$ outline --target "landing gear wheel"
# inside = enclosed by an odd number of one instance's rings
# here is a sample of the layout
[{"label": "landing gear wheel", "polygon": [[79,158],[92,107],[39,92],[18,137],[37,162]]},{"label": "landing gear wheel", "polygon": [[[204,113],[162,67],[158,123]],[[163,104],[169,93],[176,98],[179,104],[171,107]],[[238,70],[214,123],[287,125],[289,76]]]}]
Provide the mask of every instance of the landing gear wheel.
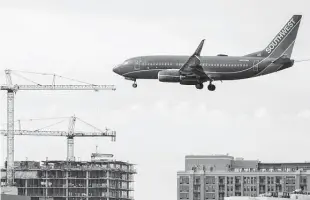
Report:
[{"label": "landing gear wheel", "polygon": [[203,85],[204,87],[203,83],[198,83],[195,85],[197,89],[203,89]]},{"label": "landing gear wheel", "polygon": [[137,87],[137,83],[135,82],[132,84],[133,88],[136,88]]},{"label": "landing gear wheel", "polygon": [[215,85],[211,84],[208,85],[208,90],[210,91],[214,91],[216,89]]}]

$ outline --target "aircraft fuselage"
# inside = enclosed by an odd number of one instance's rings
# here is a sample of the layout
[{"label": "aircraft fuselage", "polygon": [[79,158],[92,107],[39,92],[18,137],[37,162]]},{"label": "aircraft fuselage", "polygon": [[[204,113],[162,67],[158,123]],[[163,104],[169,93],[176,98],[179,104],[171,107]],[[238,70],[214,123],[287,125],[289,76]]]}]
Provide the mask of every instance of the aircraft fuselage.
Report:
[{"label": "aircraft fuselage", "polygon": [[[200,58],[203,71],[210,75],[213,80],[232,80],[249,78],[257,76],[269,74],[293,66],[294,62],[293,59],[292,61],[280,64],[271,62],[275,60],[275,58],[246,57],[222,56],[201,56]],[[130,80],[143,79],[159,79],[164,78],[159,75],[159,72],[165,70],[179,70],[188,59],[190,57],[188,56],[160,55],[162,56],[144,56],[132,58],[127,60],[123,63],[114,68],[114,72],[125,77],[125,78]],[[166,82],[179,82],[177,81],[163,81]],[[168,76],[165,78],[169,78],[170,74],[164,76]],[[171,78],[174,76],[172,73]]]},{"label": "aircraft fuselage", "polygon": [[215,56],[201,56],[201,52],[204,44],[204,38],[200,43],[193,54],[190,56],[168,55],[146,56],[135,57],[127,60],[123,63],[113,68],[114,72],[130,80],[134,81],[133,87],[137,87],[136,80],[139,79],[157,79],[161,82],[172,82],[179,83],[183,85],[195,85],[197,89],[203,89],[203,82],[209,82],[208,88],[211,92],[215,90],[215,85],[212,84],[213,81],[232,80],[244,79],[269,74],[294,66],[294,62],[291,58],[292,53],[300,23],[302,16],[300,15],[293,15],[291,19],[287,22],[270,43],[263,50],[242,56],[229,56],[222,54]]}]

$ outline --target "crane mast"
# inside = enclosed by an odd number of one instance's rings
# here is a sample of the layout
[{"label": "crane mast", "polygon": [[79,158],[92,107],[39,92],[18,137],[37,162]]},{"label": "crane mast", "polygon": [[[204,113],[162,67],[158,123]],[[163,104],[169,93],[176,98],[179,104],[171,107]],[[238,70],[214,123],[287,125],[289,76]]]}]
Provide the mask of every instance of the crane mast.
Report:
[{"label": "crane mast", "polygon": [[67,140],[67,160],[70,161],[74,161],[75,159],[73,154],[74,152],[74,130],[75,126],[76,118],[74,115],[73,117],[71,117],[69,125],[68,135]]},{"label": "crane mast", "polygon": [[92,90],[96,91],[103,90],[116,90],[115,85],[95,85],[91,84],[77,85],[55,85],[55,74],[53,78],[53,83],[50,85],[43,85],[39,84],[35,85],[13,85],[11,75],[12,70],[5,70],[6,81],[6,85],[1,85],[0,90],[7,90],[7,185],[12,186],[14,182],[14,97],[15,93],[19,90]]}]

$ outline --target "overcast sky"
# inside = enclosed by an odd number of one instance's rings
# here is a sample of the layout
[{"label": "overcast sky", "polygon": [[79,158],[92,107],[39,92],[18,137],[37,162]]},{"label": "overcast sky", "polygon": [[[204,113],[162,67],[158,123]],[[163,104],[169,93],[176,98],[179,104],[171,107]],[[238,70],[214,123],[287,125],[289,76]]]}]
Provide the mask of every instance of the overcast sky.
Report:
[{"label": "overcast sky", "polygon": [[[96,84],[115,84],[118,90],[97,92],[87,91],[18,91],[15,100],[15,119],[26,119],[60,117],[75,115],[95,126],[103,129],[108,127],[117,131],[117,141],[112,143],[109,138],[75,138],[75,155],[82,160],[88,160],[98,144],[98,150],[104,153],[113,153],[117,159],[127,160],[137,165],[135,196],[136,200],[176,199],[176,172],[184,169],[184,157],[188,154],[226,154],[247,159],[257,159],[267,162],[303,162],[310,159],[310,91],[310,63],[296,63],[294,67],[271,75],[245,80],[216,83],[217,89],[214,93],[206,89],[198,90],[193,86],[182,86],[178,84],[161,83],[155,80],[139,80],[137,89],[132,88],[132,83],[113,73],[112,68],[130,57],[157,54],[192,55],[202,38],[206,39],[201,55],[215,55],[221,53],[232,55],[243,55],[263,49],[274,37],[293,14],[303,14],[302,20],[292,56],[296,60],[310,58],[310,13],[308,1],[205,1],[192,1],[186,4],[179,1],[121,1],[40,0],[36,1],[1,1],[0,6],[0,83],[5,84],[4,68],[19,70],[52,73]],[[38,160],[66,158],[66,137],[39,137],[15,136],[15,160]],[[22,129],[34,129],[43,127],[62,120],[22,122]],[[0,95],[0,106],[1,127],[5,129],[6,115],[6,92],[2,91]],[[51,84],[53,77],[22,73],[17,73],[42,84]],[[1,166],[6,154],[6,138],[1,135]],[[14,84],[31,84],[31,83],[12,75]],[[56,127],[60,130],[68,130],[68,120]],[[88,131],[93,130],[77,122],[77,129]],[[62,84],[70,83],[56,78],[56,83]]]}]

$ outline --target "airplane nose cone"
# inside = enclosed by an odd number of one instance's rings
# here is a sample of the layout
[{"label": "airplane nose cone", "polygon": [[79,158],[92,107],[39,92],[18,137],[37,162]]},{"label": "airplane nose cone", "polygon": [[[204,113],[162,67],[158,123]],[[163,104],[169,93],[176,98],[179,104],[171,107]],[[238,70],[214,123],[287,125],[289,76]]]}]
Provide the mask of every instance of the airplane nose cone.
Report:
[{"label": "airplane nose cone", "polygon": [[113,72],[117,74],[120,74],[120,71],[119,66],[117,66],[113,68]]}]

